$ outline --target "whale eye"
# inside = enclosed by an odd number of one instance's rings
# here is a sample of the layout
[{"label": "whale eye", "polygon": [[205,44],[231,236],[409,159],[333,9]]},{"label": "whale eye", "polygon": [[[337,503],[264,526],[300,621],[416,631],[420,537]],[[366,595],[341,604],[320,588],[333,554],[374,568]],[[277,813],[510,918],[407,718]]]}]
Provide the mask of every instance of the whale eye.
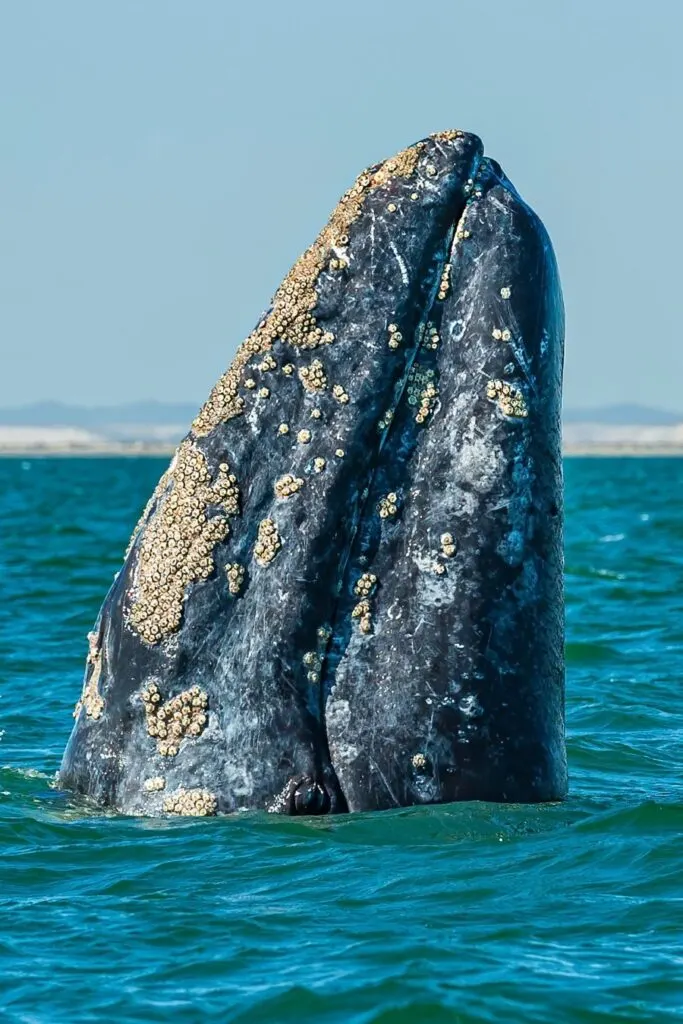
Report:
[{"label": "whale eye", "polygon": [[289,783],[289,798],[287,802],[287,812],[292,815],[322,815],[329,812],[331,803],[329,795],[324,787],[308,775],[294,777]]}]

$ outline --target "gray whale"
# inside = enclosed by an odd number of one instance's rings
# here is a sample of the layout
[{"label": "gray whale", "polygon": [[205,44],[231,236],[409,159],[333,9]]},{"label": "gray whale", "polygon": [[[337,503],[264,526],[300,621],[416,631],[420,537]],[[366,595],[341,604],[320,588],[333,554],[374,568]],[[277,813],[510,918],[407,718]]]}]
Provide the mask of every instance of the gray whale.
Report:
[{"label": "gray whale", "polygon": [[451,130],[435,134],[359,175],[312,246],[299,258],[198,414],[148,503],[89,639],[84,685],[58,778],[59,784],[126,813],[202,815],[257,807],[283,813],[321,814],[457,800],[542,801],[563,799],[567,786],[564,726],[562,495],[560,420],[564,319],[556,261],[545,229],[474,135]]}]

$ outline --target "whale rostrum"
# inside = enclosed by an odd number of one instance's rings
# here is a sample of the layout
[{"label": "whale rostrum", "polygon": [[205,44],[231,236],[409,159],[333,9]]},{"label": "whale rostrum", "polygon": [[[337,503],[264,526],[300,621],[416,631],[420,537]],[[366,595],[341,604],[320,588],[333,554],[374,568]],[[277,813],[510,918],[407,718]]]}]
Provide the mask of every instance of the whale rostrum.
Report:
[{"label": "whale rostrum", "polygon": [[540,222],[473,134],[446,130],[361,173],[315,241],[287,273],[270,306],[213,389],[147,504],[90,637],[84,685],[58,778],[61,785],[128,814],[207,815],[251,808],[296,814],[318,814],[470,799],[530,802],[562,799],[567,789],[564,723],[561,402],[564,319],[561,293],[552,246]]}]

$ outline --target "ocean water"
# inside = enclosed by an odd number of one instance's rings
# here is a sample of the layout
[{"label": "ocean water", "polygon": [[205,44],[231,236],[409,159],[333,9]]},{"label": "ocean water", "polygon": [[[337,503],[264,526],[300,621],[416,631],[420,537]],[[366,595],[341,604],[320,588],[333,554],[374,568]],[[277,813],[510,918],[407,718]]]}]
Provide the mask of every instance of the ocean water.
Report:
[{"label": "ocean water", "polygon": [[0,1020],[11,1022],[139,1021],[340,1022],[528,1022],[668,1021],[683,1017],[683,459],[573,459],[566,461],[567,717],[571,794],[566,804],[552,806],[453,805],[329,819],[289,819],[261,814],[198,820],[147,820],[119,817],[86,807],[52,787],[81,687],[86,637],[140,510],[162,470],[162,460],[132,459],[0,459]]}]

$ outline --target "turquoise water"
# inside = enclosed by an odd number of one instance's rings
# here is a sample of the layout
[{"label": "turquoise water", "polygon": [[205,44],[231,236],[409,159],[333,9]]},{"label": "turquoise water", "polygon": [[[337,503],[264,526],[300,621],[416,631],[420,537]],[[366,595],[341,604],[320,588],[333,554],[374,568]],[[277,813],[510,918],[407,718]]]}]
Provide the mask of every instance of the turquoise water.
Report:
[{"label": "turquoise water", "polygon": [[0,1020],[12,1022],[137,1021],[361,1022],[578,1021],[663,1021],[683,1018],[683,459],[570,460],[566,463],[568,740],[572,796],[562,806],[455,805],[332,819],[287,819],[261,814],[196,821],[127,819],[83,807],[50,786],[72,723],[71,711],[81,689],[86,637],[138,514],[165,464],[154,459],[0,459]]}]

